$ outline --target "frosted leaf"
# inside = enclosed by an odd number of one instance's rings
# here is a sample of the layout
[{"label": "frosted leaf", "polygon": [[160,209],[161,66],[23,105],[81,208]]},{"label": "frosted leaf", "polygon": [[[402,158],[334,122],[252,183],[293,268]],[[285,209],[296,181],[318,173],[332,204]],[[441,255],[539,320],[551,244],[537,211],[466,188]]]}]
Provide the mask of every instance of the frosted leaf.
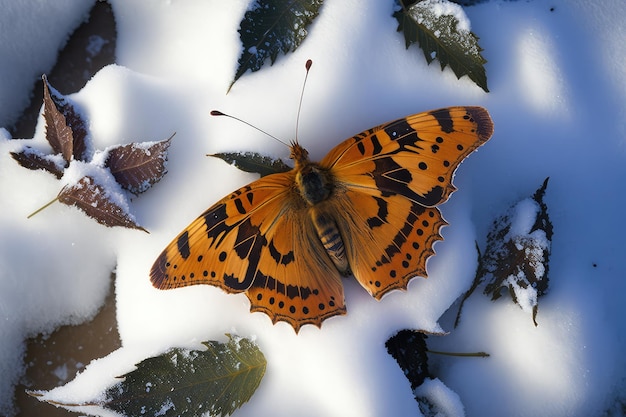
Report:
[{"label": "frosted leaf", "polygon": [[549,283],[548,276],[549,257],[551,249],[552,227],[543,198],[548,182],[548,178],[532,197],[522,200],[507,210],[505,214],[495,220],[487,237],[487,246],[484,254],[479,255],[479,265],[473,285],[462,299],[455,325],[459,322],[463,303],[479,285],[486,281],[484,294],[491,295],[491,300],[501,298],[503,290],[507,289],[513,301],[520,306],[522,310],[531,314],[534,324],[537,325],[538,299],[547,292]]},{"label": "frosted leaf", "polygon": [[532,198],[524,199],[512,207],[502,216],[495,221],[487,238],[488,242],[486,250],[481,259],[479,273],[480,277],[488,280],[484,293],[491,296],[494,301],[502,295],[502,290],[507,287],[512,298],[523,310],[532,314],[533,322],[537,325],[536,318],[538,306],[538,298],[548,291],[548,264],[551,246],[552,227],[543,198],[548,180],[547,178],[543,185]]}]

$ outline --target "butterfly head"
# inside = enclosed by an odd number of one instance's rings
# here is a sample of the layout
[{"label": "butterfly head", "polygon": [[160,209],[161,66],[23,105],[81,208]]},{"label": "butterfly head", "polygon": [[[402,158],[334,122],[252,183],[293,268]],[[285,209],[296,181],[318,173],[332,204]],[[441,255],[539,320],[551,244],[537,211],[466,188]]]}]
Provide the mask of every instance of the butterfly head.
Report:
[{"label": "butterfly head", "polygon": [[300,145],[295,141],[290,144],[290,159],[294,160],[295,165],[297,170],[298,169],[310,163],[308,156],[308,151]]}]

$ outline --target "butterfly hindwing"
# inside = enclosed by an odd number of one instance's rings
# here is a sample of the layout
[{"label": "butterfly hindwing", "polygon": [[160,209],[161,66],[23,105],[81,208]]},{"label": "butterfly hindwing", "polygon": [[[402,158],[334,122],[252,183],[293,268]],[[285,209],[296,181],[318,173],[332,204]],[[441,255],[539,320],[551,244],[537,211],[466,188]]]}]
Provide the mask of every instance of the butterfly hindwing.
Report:
[{"label": "butterfly hindwing", "polygon": [[154,287],[166,289],[198,284],[207,284],[219,287],[229,293],[246,292],[251,304],[251,311],[261,311],[269,315],[273,322],[287,320],[297,331],[304,324],[319,324],[329,316],[346,313],[340,274],[334,267],[316,236],[305,207],[293,187],[293,171],[264,177],[238,190],[209,208],[165,248],[152,268],[151,279]]},{"label": "butterfly hindwing", "polygon": [[262,249],[261,256],[265,261],[259,270],[252,285],[246,293],[251,303],[251,310],[266,313],[274,321],[286,321],[292,325],[297,332],[303,324],[313,324],[320,326],[323,320],[334,315],[342,314],[346,312],[341,276],[326,253],[305,210],[286,210],[282,215],[276,218],[275,233],[269,233],[267,245]]},{"label": "butterfly hindwing", "polygon": [[[417,275],[426,277],[426,260],[434,253],[433,244],[442,238],[439,232],[441,227],[447,224],[437,208],[424,207],[399,195],[383,196],[374,190],[370,193],[359,190],[345,188],[336,191],[333,200],[322,205],[326,213],[333,214],[339,230],[344,239],[346,254],[353,275],[364,288],[375,298],[379,299],[388,292],[395,289],[406,289],[409,280]],[[339,211],[342,216],[336,216]]]}]

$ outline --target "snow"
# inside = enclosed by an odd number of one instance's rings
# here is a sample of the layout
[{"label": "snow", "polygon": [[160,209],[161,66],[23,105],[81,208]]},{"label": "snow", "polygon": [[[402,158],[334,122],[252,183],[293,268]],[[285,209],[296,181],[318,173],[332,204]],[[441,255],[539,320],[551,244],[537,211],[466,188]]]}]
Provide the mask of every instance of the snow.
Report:
[{"label": "snow", "polygon": [[420,399],[422,413],[427,416],[439,417],[450,416],[459,416],[464,415],[464,408],[459,396],[443,384],[440,380],[436,379],[427,379],[418,387],[414,391],[416,398]]},{"label": "snow", "polygon": [[[426,0],[414,5],[415,8],[426,12],[429,16],[428,20],[433,19],[439,19],[443,16],[452,16],[457,23],[457,29],[461,32],[471,32],[471,22],[467,17],[462,7],[459,5],[446,0]],[[430,26],[431,22],[424,22],[420,21],[418,22],[427,26]],[[437,33],[434,35],[438,37]]]},{"label": "snow", "polygon": [[[458,81],[450,69],[441,72],[437,63],[427,67],[420,49],[407,50],[392,17],[394,3],[374,0],[326,2],[301,48],[258,72],[245,74],[226,95],[235,72],[240,47],[237,30],[249,1],[111,1],[118,26],[117,64],[102,69],[82,90],[71,97],[87,115],[95,150],[123,143],[162,140],[176,132],[169,151],[168,174],[150,190],[132,200],[132,212],[149,232],[103,227],[76,209],[56,203],[29,220],[26,216],[56,196],[63,184],[48,173],[20,168],[8,154],[26,144],[47,152],[41,117],[33,140],[9,140],[7,131],[0,133],[0,392],[0,414],[13,414],[13,388],[23,372],[24,338],[92,318],[104,300],[114,269],[118,327],[123,347],[103,358],[95,358],[76,379],[46,395],[72,403],[93,400],[118,376],[133,370],[135,363],[173,347],[202,349],[202,340],[226,340],[225,332],[256,339],[269,364],[257,393],[234,415],[319,416],[421,415],[408,382],[383,345],[398,330],[408,328],[448,334],[427,339],[432,350],[489,352],[485,359],[430,356],[431,370],[443,385],[423,388],[452,415],[483,416],[597,416],[626,402],[626,349],[624,223],[621,195],[626,176],[626,28],[626,6],[622,0],[608,0],[600,5],[582,0],[543,2],[489,2],[464,9],[484,51],[490,93],[485,93],[465,77]],[[339,141],[382,122],[442,106],[481,105],[489,109],[495,124],[494,138],[461,165],[454,182],[459,189],[441,209],[449,224],[428,265],[429,279],[413,279],[407,292],[393,292],[377,303],[353,279],[345,280],[347,315],[327,320],[320,329],[306,325],[297,336],[285,322],[273,325],[263,313],[249,313],[248,298],[203,285],[162,292],[153,288],[147,275],[156,257],[177,233],[219,198],[256,178],[205,154],[223,151],[255,151],[284,158],[289,150],[239,122],[208,115],[215,108],[248,121],[287,141],[292,139],[306,59],[313,59],[301,115],[298,140],[318,160]],[[506,296],[495,302],[477,292],[464,305],[461,325],[453,329],[457,298],[470,287],[476,267],[475,241],[483,248],[491,222],[513,204],[531,195],[550,176],[545,199],[554,227],[550,265],[550,292],[539,300],[538,326]],[[54,2],[3,2],[0,29],[0,125],[8,126],[25,105],[27,86],[51,66],[56,52],[93,2],[69,0]],[[82,413],[97,413],[93,407],[82,407]]]},{"label": "snow", "polygon": [[2,84],[0,91],[0,126],[5,126],[13,122],[28,104],[28,97],[32,81],[50,70],[55,62],[59,48],[63,46],[72,31],[84,21],[95,0],[61,0],[53,2],[34,2],[27,6],[11,0],[0,0],[0,7],[2,13],[0,31],[0,56],[3,62],[0,66],[0,77]]}]

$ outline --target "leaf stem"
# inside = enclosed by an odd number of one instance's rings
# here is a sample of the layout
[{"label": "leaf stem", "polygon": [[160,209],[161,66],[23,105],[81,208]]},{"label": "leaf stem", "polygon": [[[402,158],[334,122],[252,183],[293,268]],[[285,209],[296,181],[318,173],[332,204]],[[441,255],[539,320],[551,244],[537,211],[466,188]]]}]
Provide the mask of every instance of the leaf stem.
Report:
[{"label": "leaf stem", "polygon": [[428,353],[430,353],[449,356],[468,357],[488,357],[491,355],[485,352],[445,352],[441,351],[427,350]]},{"label": "leaf stem", "polygon": [[35,211],[26,217],[29,219],[40,212],[48,207],[57,201],[58,201],[58,196],[54,198],[54,199],[47,203],[43,206]]}]

